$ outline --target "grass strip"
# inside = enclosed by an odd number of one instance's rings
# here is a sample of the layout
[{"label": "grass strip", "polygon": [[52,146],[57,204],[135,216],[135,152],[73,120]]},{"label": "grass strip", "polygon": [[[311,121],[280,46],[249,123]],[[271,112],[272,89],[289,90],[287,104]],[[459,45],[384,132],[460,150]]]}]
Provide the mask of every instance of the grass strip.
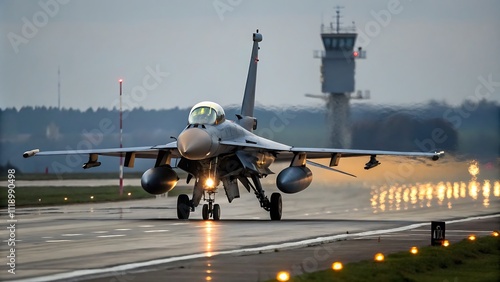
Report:
[{"label": "grass strip", "polygon": [[290,281],[441,281],[500,281],[500,237],[484,236],[472,241],[465,239],[448,247],[424,247],[420,249],[418,254],[414,255],[409,252],[399,252],[387,256],[383,262],[367,261],[346,264],[342,270],[337,272],[330,269],[291,277]]},{"label": "grass strip", "polygon": [[[121,201],[142,199],[149,198],[154,198],[155,196],[148,193],[138,186],[124,186],[123,195],[119,195],[119,186],[78,187],[65,186],[61,187],[26,187],[25,186],[15,188],[15,208],[31,206],[42,206],[59,205],[80,203],[103,202]],[[7,208],[7,199],[5,196],[5,200],[0,201],[0,208]],[[6,188],[3,194],[7,194]],[[1,198],[4,199],[3,195]]]}]

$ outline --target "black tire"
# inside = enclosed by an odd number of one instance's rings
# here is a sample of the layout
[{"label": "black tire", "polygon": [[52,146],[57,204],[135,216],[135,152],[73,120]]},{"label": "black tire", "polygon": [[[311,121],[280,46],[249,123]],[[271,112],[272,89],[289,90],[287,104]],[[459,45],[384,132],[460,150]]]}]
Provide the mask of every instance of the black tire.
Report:
[{"label": "black tire", "polygon": [[279,193],[274,193],[271,195],[270,208],[270,214],[271,220],[281,220],[282,214],[282,203],[281,194]]},{"label": "black tire", "polygon": [[208,220],[209,218],[209,211],[208,204],[204,204],[202,208],[202,216],[203,220]]},{"label": "black tire", "polygon": [[189,201],[189,197],[185,194],[181,194],[178,196],[177,203],[177,213],[178,219],[189,219],[190,212]]},{"label": "black tire", "polygon": [[213,207],[212,215],[214,220],[216,221],[220,220],[220,208],[219,204],[215,204]]}]

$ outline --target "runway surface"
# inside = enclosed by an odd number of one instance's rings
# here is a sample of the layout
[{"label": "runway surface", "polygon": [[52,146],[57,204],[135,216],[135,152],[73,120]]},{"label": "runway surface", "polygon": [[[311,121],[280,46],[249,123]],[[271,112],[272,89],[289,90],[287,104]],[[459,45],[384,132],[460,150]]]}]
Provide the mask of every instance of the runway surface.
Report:
[{"label": "runway surface", "polygon": [[[216,200],[222,206],[221,221],[201,221],[201,208],[192,213],[189,221],[176,220],[176,197],[170,197],[128,202],[74,205],[39,208],[20,208],[16,210],[16,275],[9,274],[4,265],[0,280],[49,281],[53,280],[140,281],[161,279],[169,281],[190,280],[234,281],[237,277],[240,281],[259,281],[272,278],[280,268],[303,272],[327,267],[334,253],[343,253],[352,260],[363,257],[359,252],[372,249],[371,244],[381,236],[386,249],[403,245],[390,244],[388,238],[412,244],[429,244],[429,221],[434,220],[451,220],[493,214],[477,231],[486,234],[489,229],[499,228],[497,214],[500,209],[500,181],[496,179],[476,179],[468,181],[445,181],[396,185],[355,182],[335,186],[319,183],[296,195],[283,195],[283,221],[269,221],[269,214],[261,209],[255,197],[242,189],[240,199],[235,199],[232,204],[228,204],[222,189]],[[464,230],[451,224],[448,235],[457,239],[470,230]],[[323,246],[327,259],[320,260],[316,255],[317,249],[309,249],[311,245]],[[356,242],[353,247],[342,251],[342,246],[348,242]],[[8,230],[1,228],[0,237],[9,238]],[[268,185],[265,190],[269,195],[276,189]],[[358,252],[356,256],[348,256],[349,252]],[[5,240],[1,249],[8,250]],[[6,218],[6,211],[2,209],[2,218]]]}]

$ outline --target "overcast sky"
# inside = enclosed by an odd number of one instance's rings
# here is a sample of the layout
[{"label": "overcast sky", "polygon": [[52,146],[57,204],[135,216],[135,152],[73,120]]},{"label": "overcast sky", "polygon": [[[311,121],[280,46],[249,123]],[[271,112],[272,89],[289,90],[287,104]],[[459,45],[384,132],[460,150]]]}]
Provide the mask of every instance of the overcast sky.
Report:
[{"label": "overcast sky", "polygon": [[[371,104],[410,104],[423,103],[431,99],[457,104],[475,92],[482,79],[500,82],[500,1],[417,1],[401,0],[398,4],[391,0],[371,1],[267,1],[263,0],[153,1],[50,0],[22,1],[0,1],[1,50],[0,57],[0,107],[57,106],[57,69],[61,69],[62,107],[83,109],[100,107],[111,108],[117,104],[119,78],[124,78],[124,107],[142,107],[149,109],[189,107],[202,100],[210,100],[225,105],[241,103],[252,45],[251,36],[257,27],[262,34],[257,89],[257,102],[262,105],[321,105],[321,101],[304,97],[305,93],[321,94],[320,59],[313,59],[313,51],[323,49],[320,37],[320,24],[333,21],[334,5],[344,6],[342,20],[346,25],[355,22],[360,34],[357,45],[367,50],[367,59],[356,62],[356,89],[371,91]],[[500,102],[499,89],[497,85],[492,93],[483,87],[481,94]]]}]

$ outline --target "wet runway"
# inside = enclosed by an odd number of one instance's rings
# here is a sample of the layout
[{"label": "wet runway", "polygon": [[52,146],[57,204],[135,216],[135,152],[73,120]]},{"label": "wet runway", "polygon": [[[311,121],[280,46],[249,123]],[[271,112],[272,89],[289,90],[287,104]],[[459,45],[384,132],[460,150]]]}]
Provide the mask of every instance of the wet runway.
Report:
[{"label": "wet runway", "polygon": [[[168,269],[171,273],[162,272],[156,275],[173,275],[176,281],[185,277],[194,280],[231,281],[240,269],[246,267],[251,270],[245,280],[254,281],[273,278],[274,267],[297,267],[297,262],[291,262],[290,248],[299,253],[295,261],[302,261],[300,250],[307,246],[347,239],[347,241],[379,236],[390,237],[395,228],[400,228],[409,244],[428,241],[428,223],[432,220],[450,220],[497,213],[500,209],[500,180],[493,178],[464,181],[415,182],[402,185],[383,183],[361,182],[343,183],[334,187],[320,181],[304,191],[294,195],[283,195],[283,221],[270,222],[268,213],[261,209],[254,195],[242,190],[240,199],[234,200],[232,204],[228,204],[222,189],[216,201],[222,206],[221,222],[201,221],[201,209],[197,209],[188,221],[176,220],[176,198],[172,197],[117,203],[87,204],[40,208],[20,208],[16,210],[16,276],[2,271],[0,281],[36,278],[30,281],[47,281],[59,279],[95,279],[102,281],[139,281],[161,277],[156,276],[145,278],[141,276],[162,269]],[[272,259],[275,264],[266,263],[259,253]],[[8,239],[8,230],[1,229],[0,236]],[[276,189],[269,185],[265,188],[268,195]],[[490,221],[498,224],[498,217],[492,217]],[[3,219],[6,212],[2,210]]]}]

